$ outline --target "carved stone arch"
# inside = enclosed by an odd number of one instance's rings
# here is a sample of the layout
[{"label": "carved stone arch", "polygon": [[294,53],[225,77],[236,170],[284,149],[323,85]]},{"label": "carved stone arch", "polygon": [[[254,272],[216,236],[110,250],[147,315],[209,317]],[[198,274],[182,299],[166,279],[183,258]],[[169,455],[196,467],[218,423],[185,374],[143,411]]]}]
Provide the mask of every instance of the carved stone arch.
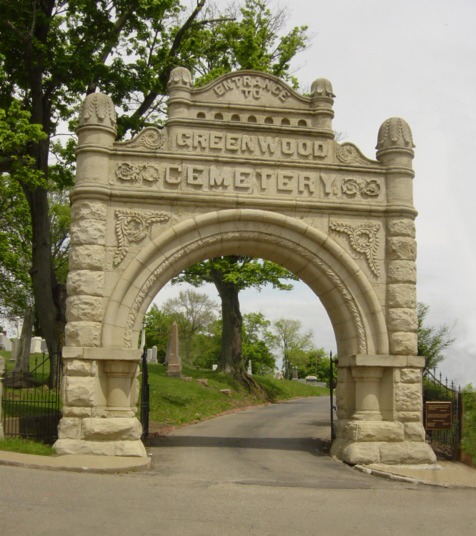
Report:
[{"label": "carved stone arch", "polygon": [[191,73],[183,66],[173,70],[169,81],[168,118],[162,130],[149,126],[128,142],[116,142],[117,123],[114,105],[108,96],[96,93],[86,96],[79,117],[76,182],[71,194],[71,244],[68,281],[67,318],[63,356],[64,387],[63,414],[55,447],[58,453],[146,456],[137,415],[138,371],[141,352],[136,343],[146,308],[163,285],[185,267],[203,259],[221,255],[245,254],[277,262],[299,276],[322,301],[334,329],[338,349],[337,426],[331,453],[350,463],[429,463],[436,459],[426,442],[422,421],[422,373],[425,360],[417,355],[415,208],[413,204],[413,141],[410,128],[403,119],[394,116],[383,123],[377,137],[376,160],[365,157],[353,143],[337,144],[332,123],[334,94],[330,81],[319,77],[312,85],[310,96],[302,96],[273,75],[252,71],[231,72],[202,87],[194,87]]},{"label": "carved stone arch", "polygon": [[[353,259],[336,243],[321,231],[315,229],[299,220],[276,213],[253,210],[234,209],[208,213],[177,224],[164,233],[159,233],[151,242],[127,267],[112,293],[106,310],[103,328],[102,342],[104,346],[112,346],[122,339],[124,347],[132,347],[139,334],[143,315],[157,293],[171,278],[190,265],[210,257],[232,254],[245,254],[264,258],[280,264],[300,277],[321,300],[328,311],[335,332],[339,355],[368,354],[388,354],[388,337],[383,313],[370,283]],[[135,285],[127,286],[127,281],[136,281]]]}]

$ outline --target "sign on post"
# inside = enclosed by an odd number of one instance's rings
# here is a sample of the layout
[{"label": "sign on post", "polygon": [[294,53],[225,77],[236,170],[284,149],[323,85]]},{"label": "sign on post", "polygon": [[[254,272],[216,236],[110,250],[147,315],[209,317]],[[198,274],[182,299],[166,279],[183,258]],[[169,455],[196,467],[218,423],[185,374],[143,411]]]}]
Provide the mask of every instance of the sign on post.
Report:
[{"label": "sign on post", "polygon": [[450,429],[452,421],[452,401],[427,401],[425,404],[425,430],[435,430]]}]

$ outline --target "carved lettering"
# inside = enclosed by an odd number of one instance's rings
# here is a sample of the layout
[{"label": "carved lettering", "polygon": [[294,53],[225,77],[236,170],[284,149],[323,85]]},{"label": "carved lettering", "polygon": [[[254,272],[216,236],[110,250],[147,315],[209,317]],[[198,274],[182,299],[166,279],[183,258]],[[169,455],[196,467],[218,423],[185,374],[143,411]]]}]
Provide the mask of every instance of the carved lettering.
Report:
[{"label": "carved lettering", "polygon": [[197,132],[178,131],[175,136],[175,142],[178,150],[205,154],[209,153],[226,155],[249,156],[303,160],[315,160],[320,161],[328,157],[328,142],[306,140],[257,135],[208,132],[209,131]]},{"label": "carved lettering", "polygon": [[[380,201],[381,184],[377,178],[353,177],[344,177],[322,173],[317,171],[274,167],[250,167],[202,163],[198,164],[148,164],[123,162],[116,165],[116,178],[121,183],[128,183],[132,187],[147,187],[149,191],[153,189],[159,191],[164,190],[204,192],[214,192],[251,194],[262,194],[272,196],[281,195],[330,200],[345,199],[367,200],[370,196],[376,201]],[[218,135],[213,142],[219,145],[225,141]],[[246,143],[254,143],[251,139]],[[300,150],[306,149],[304,144]]]},{"label": "carved lettering", "polygon": [[214,86],[213,90],[217,97],[221,98],[229,92],[237,89],[246,100],[251,99],[256,100],[260,100],[263,94],[271,95],[277,98],[280,102],[284,103],[290,97],[290,92],[282,85],[270,79],[258,76],[243,75],[245,76],[238,75],[220,82]]}]

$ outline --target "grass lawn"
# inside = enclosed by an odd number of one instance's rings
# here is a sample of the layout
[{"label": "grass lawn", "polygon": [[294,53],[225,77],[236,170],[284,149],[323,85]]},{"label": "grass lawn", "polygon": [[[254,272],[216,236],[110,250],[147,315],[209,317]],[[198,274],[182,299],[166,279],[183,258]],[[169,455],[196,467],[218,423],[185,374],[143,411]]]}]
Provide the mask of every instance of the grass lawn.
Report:
[{"label": "grass lawn", "polygon": [[55,453],[52,447],[36,441],[24,439],[22,438],[12,437],[10,438],[0,439],[0,451],[9,451],[22,453],[29,454],[49,456]]}]

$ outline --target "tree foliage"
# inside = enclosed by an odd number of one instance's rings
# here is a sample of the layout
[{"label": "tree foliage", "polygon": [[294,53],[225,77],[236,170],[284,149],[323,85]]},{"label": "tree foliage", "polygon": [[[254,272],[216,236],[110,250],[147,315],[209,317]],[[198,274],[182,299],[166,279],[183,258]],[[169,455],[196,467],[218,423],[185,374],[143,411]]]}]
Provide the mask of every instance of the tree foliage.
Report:
[{"label": "tree foliage", "polygon": [[276,347],[282,359],[284,378],[291,378],[293,366],[304,367],[309,358],[307,353],[313,349],[313,344],[312,342],[313,334],[311,330],[303,331],[302,322],[294,319],[280,318],[273,323],[273,327],[276,337]]},{"label": "tree foliage", "polygon": [[194,338],[197,334],[206,332],[210,324],[216,319],[217,315],[218,304],[205,294],[197,292],[191,289],[188,289],[179,293],[178,297],[169,299],[164,303],[163,310],[165,314],[177,322],[179,329],[179,334],[181,342],[181,356],[184,361],[190,363],[193,361],[192,348]]},{"label": "tree foliage", "polygon": [[429,305],[419,302],[417,306],[418,332],[417,330],[418,340],[418,355],[425,357],[425,370],[434,369],[446,358],[444,352],[452,345],[455,339],[450,336],[451,330],[447,325],[437,326],[428,326],[426,323],[429,310]]},{"label": "tree foliage", "polygon": [[[24,195],[30,221],[22,227],[24,243],[31,246],[28,260],[24,255],[32,281],[28,293],[33,293],[37,317],[51,356],[58,356],[63,343],[65,320],[64,254],[57,264],[51,252],[56,248],[65,254],[68,239],[60,234],[55,237],[52,228],[52,218],[65,221],[64,214],[51,209],[49,191],[59,192],[71,186],[73,174],[71,166],[74,156],[74,141],[58,142],[59,129],[67,121],[73,129],[79,104],[86,94],[101,91],[111,96],[119,111],[118,123],[119,137],[136,132],[149,123],[164,120],[166,87],[171,69],[179,64],[186,67],[204,81],[235,68],[256,68],[287,78],[291,58],[306,45],[305,27],[294,29],[286,36],[277,36],[285,17],[283,12],[271,13],[265,0],[246,0],[235,7],[219,10],[206,0],[197,0],[193,5],[180,0],[34,0],[10,0],[0,4],[0,172],[18,185],[15,195]],[[18,273],[16,281],[23,284],[24,274]]]}]

